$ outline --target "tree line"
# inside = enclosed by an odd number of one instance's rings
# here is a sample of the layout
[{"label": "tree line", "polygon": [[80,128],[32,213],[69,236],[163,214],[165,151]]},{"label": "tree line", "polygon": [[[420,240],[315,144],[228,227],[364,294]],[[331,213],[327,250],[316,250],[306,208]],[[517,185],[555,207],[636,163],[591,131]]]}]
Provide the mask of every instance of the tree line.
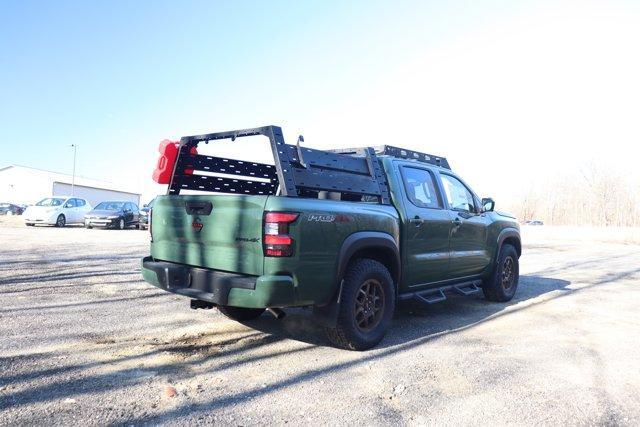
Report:
[{"label": "tree line", "polygon": [[617,173],[613,169],[599,167],[595,165],[589,165],[581,168],[580,173],[570,177],[557,177],[547,180],[536,186],[529,186],[520,197],[512,201],[509,209],[522,221],[541,220],[550,225],[604,226],[627,227],[640,227],[640,183],[637,179]]}]

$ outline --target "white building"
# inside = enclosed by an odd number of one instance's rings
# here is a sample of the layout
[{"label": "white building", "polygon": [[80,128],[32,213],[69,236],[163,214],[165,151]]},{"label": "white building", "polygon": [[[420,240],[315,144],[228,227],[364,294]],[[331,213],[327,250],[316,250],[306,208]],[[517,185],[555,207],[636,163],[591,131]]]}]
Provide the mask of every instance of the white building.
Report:
[{"label": "white building", "polygon": [[71,175],[63,174],[27,167],[15,165],[11,165],[0,169],[0,202],[6,202],[18,204],[33,204],[46,197],[59,196],[74,196],[85,199],[93,206],[103,201],[129,201],[140,205],[140,193],[131,190],[115,184],[76,176],[74,181]]}]

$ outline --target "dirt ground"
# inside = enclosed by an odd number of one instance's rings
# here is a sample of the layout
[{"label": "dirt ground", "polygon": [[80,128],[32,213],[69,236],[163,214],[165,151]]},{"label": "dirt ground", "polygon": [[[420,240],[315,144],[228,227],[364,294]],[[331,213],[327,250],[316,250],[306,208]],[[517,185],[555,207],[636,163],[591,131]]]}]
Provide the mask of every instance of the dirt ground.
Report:
[{"label": "dirt ground", "polygon": [[520,285],[515,299],[509,304],[489,303],[480,296],[456,297],[430,307],[403,306],[396,315],[391,330],[378,348],[362,353],[333,349],[303,310],[292,310],[282,322],[267,314],[245,325],[225,319],[215,310],[191,310],[186,299],[161,292],[140,280],[139,259],[148,252],[149,233],[135,230],[116,231],[24,227],[18,218],[0,218],[0,424],[218,424],[227,425],[304,424],[359,425],[410,424],[639,425],[640,421],[640,245],[637,230],[609,231],[545,227],[525,228]]}]

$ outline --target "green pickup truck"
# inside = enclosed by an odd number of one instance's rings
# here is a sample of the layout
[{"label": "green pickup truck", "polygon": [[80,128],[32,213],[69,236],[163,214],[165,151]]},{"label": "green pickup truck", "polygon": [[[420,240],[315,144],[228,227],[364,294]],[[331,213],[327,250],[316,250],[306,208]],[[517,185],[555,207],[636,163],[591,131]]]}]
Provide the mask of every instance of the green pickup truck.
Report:
[{"label": "green pickup truck", "polygon": [[[178,142],[164,141],[154,179],[169,186],[167,195],[157,197],[150,216],[151,254],[142,260],[143,279],[161,289],[190,298],[192,308],[217,308],[225,315],[240,322],[256,318],[266,310],[279,317],[287,307],[312,307],[312,315],[325,325],[329,339],[338,347],[355,350],[370,349],[382,339],[389,326],[398,301],[413,300],[427,305],[444,300],[450,292],[466,295],[482,291],[489,301],[510,301],[517,289],[521,248],[519,225],[513,217],[495,211],[492,199],[479,199],[467,184],[451,170],[445,158],[390,146],[332,150],[316,150],[286,143],[278,126],[265,127],[184,137]],[[267,136],[271,144],[275,165],[271,165],[198,154],[198,144],[255,135]]]}]

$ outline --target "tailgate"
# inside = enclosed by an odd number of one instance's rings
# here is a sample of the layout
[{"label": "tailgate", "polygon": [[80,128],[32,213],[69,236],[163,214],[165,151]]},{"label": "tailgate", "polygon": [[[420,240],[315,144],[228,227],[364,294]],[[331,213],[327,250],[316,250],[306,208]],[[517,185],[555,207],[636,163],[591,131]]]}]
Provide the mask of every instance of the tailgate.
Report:
[{"label": "tailgate", "polygon": [[268,196],[218,195],[181,195],[177,196],[158,196],[152,210],[152,233],[151,256],[156,259],[200,267],[252,275],[261,275],[263,271],[262,229],[263,213]]}]

